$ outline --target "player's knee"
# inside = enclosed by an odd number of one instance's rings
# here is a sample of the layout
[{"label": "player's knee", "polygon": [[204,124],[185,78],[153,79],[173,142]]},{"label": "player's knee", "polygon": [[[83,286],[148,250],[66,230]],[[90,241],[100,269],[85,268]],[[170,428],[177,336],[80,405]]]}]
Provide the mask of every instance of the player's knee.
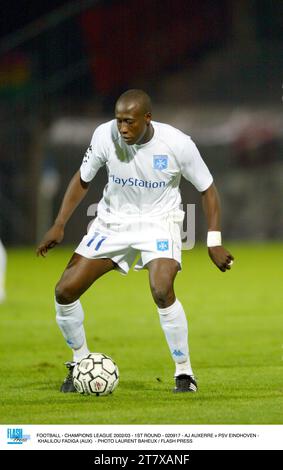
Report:
[{"label": "player's knee", "polygon": [[55,288],[55,297],[57,302],[64,305],[69,304],[77,300],[78,298],[75,294],[74,289],[70,285],[60,282],[59,281]]},{"label": "player's knee", "polygon": [[169,286],[166,285],[162,286],[153,286],[151,287],[153,298],[155,302],[159,308],[165,308],[173,303],[174,299],[174,292],[171,285]]}]

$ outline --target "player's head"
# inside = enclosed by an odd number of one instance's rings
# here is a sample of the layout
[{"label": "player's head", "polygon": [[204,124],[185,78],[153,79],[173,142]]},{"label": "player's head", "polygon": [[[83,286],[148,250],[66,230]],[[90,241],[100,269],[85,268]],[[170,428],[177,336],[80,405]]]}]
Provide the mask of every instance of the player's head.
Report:
[{"label": "player's head", "polygon": [[115,108],[115,115],[119,132],[128,145],[139,144],[147,142],[152,136],[152,126],[150,125],[152,113],[151,99],[144,91],[136,89],[131,89],[122,94],[117,100]]}]

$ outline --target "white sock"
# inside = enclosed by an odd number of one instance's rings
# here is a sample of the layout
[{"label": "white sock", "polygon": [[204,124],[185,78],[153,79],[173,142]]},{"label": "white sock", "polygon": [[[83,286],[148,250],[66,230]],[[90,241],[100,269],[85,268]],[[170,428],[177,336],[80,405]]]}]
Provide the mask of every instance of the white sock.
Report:
[{"label": "white sock", "polygon": [[90,353],[90,352],[87,346],[86,339],[87,338],[84,338],[84,342],[82,346],[81,347],[77,349],[73,349],[73,361],[75,362],[79,362]]},{"label": "white sock", "polygon": [[5,282],[6,266],[7,258],[6,251],[0,239],[0,302],[2,302],[4,301],[6,296],[5,289]]},{"label": "white sock", "polygon": [[185,313],[181,303],[177,300],[170,306],[166,308],[158,308],[158,312],[160,317],[160,322],[164,332],[171,354],[176,366],[175,377],[182,374],[193,375],[193,372],[191,366],[189,354],[188,337],[188,326]]},{"label": "white sock", "polygon": [[73,358],[74,362],[78,362],[84,357],[89,354],[86,339],[83,323],[84,318],[84,314],[83,309],[79,300],[67,305],[59,304],[55,298],[56,320],[58,325],[69,347],[71,347],[73,351]]}]

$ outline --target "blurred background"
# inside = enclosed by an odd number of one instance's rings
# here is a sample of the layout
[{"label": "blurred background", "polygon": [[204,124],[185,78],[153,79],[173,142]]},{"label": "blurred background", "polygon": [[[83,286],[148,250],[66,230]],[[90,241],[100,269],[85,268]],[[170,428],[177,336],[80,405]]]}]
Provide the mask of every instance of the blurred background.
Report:
[{"label": "blurred background", "polygon": [[[69,180],[78,168],[96,125],[113,118],[114,104],[119,94],[129,88],[143,88],[151,95],[154,105],[154,119],[169,123],[191,135],[212,172],[221,195],[223,211],[223,231],[226,240],[278,240],[283,234],[282,202],[283,192],[282,142],[283,138],[282,81],[283,3],[275,0],[136,0],[132,2],[122,0],[16,1],[1,1],[0,76],[0,235],[5,245],[31,245],[36,243],[52,223]],[[88,206],[99,201],[106,181],[105,170],[100,170],[81,209],[74,214],[66,232],[65,243],[78,243],[94,213]],[[196,239],[205,240],[205,221],[201,214],[200,197],[191,185],[182,180],[181,189],[184,203],[196,203]]]}]

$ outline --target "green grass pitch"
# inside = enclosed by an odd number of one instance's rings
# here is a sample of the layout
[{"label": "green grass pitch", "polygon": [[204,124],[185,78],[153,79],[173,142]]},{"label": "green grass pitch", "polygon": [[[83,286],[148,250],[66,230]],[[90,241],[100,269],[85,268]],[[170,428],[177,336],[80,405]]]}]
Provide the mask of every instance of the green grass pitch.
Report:
[{"label": "green grass pitch", "polygon": [[1,424],[257,424],[283,424],[283,350],[282,317],[283,294],[282,283],[282,244],[227,244],[236,259],[232,271],[224,274],[212,264],[203,245],[183,254],[183,271],[176,278],[176,294],[184,305],[189,322],[190,349],[193,367],[198,380],[199,390],[197,394],[172,394],[174,368],[159,323],[158,314],[151,298],[146,271],[136,273],[131,271],[127,277],[113,271],[101,279],[81,298],[86,314],[85,324],[90,350],[106,353],[114,358],[120,368],[120,383],[114,394],[107,397],[82,396],[78,394],[63,394],[58,391],[66,372],[63,362],[71,359],[71,355],[56,324],[53,303],[53,288],[72,252],[72,248],[57,247],[44,259],[36,258],[32,249],[9,249],[7,282],[8,300],[0,306],[1,344]]}]

